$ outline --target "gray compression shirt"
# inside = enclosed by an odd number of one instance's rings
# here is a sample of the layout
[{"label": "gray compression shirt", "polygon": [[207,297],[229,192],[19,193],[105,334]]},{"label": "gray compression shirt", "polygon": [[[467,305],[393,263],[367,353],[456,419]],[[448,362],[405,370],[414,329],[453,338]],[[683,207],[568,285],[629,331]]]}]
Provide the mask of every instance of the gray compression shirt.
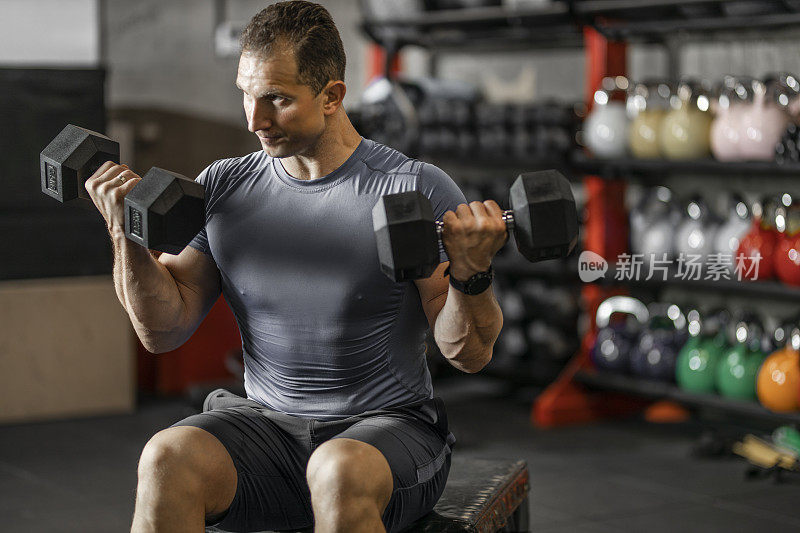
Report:
[{"label": "gray compression shirt", "polygon": [[[448,175],[435,166],[415,160],[374,141],[363,139],[353,154],[339,168],[323,178],[305,181],[290,177],[279,160],[259,151],[246,156],[216,161],[196,178],[206,189],[206,226],[190,244],[213,258],[220,270],[223,294],[235,316],[241,333],[245,367],[245,387],[249,398],[275,410],[294,415],[326,420],[342,418],[374,409],[397,406],[432,397],[433,391],[425,357],[424,337],[428,326],[415,282],[395,283],[380,271],[372,220],[372,208],[382,195],[416,189],[430,199],[436,219],[465,201],[464,195]],[[447,261],[444,251],[440,250],[440,261]]]}]

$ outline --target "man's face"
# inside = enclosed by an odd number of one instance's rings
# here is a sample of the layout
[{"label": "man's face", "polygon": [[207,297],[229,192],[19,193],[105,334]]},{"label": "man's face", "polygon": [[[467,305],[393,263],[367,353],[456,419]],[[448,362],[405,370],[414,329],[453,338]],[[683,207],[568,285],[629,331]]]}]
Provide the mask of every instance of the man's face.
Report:
[{"label": "man's face", "polygon": [[249,130],[259,137],[263,150],[272,157],[285,157],[302,154],[310,147],[314,146],[324,131],[325,125],[323,106],[324,91],[315,96],[309,86],[300,84],[297,78],[297,67],[292,50],[277,50],[267,57],[256,53],[246,52],[241,54],[236,84],[243,92],[243,103]]}]

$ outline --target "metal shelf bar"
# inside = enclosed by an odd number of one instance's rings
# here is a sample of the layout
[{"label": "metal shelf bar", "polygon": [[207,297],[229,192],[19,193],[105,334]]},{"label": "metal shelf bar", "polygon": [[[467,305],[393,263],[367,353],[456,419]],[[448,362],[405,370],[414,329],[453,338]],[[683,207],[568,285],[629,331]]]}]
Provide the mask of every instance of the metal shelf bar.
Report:
[{"label": "metal shelf bar", "polygon": [[[585,0],[572,3],[572,9],[563,1],[544,7],[515,10],[500,6],[426,12],[411,16],[388,19],[365,18],[361,27],[369,37],[380,42],[391,36],[402,35],[404,44],[413,44],[430,48],[468,48],[473,51],[482,48],[492,41],[502,41],[546,48],[580,46],[580,25],[591,25],[610,40],[663,43],[667,37],[680,33],[702,40],[724,31],[752,31],[800,26],[800,10],[786,2],[767,5],[773,11],[747,16],[726,13],[726,0]],[[484,35],[468,35],[467,31],[483,30]],[[692,10],[701,10],[702,16],[689,17]]]},{"label": "metal shelf bar", "polygon": [[719,395],[690,393],[682,390],[673,384],[649,380],[630,376],[595,370],[581,370],[575,374],[574,379],[582,384],[606,390],[612,390],[650,399],[657,400],[671,400],[681,404],[695,408],[712,408],[733,414],[785,423],[795,424],[800,423],[800,413],[780,413],[769,410],[754,401],[750,402],[723,397]]}]

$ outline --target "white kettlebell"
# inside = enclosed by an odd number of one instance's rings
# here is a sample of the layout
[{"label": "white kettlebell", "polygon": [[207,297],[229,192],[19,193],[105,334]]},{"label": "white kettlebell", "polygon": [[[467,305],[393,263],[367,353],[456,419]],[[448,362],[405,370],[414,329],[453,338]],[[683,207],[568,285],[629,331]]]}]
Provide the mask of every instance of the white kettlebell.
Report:
[{"label": "white kettlebell", "polygon": [[734,193],[730,196],[727,218],[719,228],[716,233],[714,240],[713,249],[714,253],[720,255],[720,260],[724,259],[730,270],[733,270],[734,263],[737,252],[742,239],[749,231],[752,225],[750,210],[743,198],[739,195]]},{"label": "white kettlebell", "polygon": [[682,254],[687,260],[692,256],[699,256],[700,262],[706,262],[709,254],[713,253],[713,243],[718,224],[705,201],[698,196],[694,196],[686,206],[683,219],[675,233],[675,249],[678,256]]},{"label": "white kettlebell", "polygon": [[628,144],[628,128],[629,122],[624,101],[611,100],[615,94],[624,93],[628,87],[628,80],[621,76],[613,78],[604,78],[601,83],[601,88],[594,93],[594,106],[584,124],[584,142],[589,149],[596,157],[605,158],[613,158],[626,156]]},{"label": "white kettlebell", "polygon": [[670,260],[674,258],[674,230],[680,219],[680,211],[673,198],[672,192],[667,188],[662,186],[650,190],[636,210],[636,214],[632,217],[631,224],[632,251],[636,254],[641,254],[644,264],[648,264],[652,261]]}]

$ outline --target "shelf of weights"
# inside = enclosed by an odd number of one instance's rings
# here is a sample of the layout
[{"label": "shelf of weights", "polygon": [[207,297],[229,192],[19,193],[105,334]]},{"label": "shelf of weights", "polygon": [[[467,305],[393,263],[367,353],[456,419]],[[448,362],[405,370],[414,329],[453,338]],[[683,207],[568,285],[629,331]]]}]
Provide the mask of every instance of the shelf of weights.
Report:
[{"label": "shelf of weights", "polygon": [[[746,33],[756,33],[800,26],[800,7],[791,2],[736,2],[697,0],[674,1],[654,0],[625,0],[585,1],[576,0],[568,2],[554,1],[544,7],[516,10],[500,7],[420,13],[416,16],[396,17],[389,20],[366,19],[361,27],[368,36],[393,53],[410,43],[436,51],[491,52],[502,50],[566,47],[583,48],[589,64],[597,63],[588,73],[587,85],[596,86],[602,76],[624,74],[624,49],[609,47],[590,35],[597,33],[608,42],[659,42],[705,40],[734,31],[739,39]],[[571,386],[571,382],[581,382],[602,389],[652,399],[655,390],[662,399],[668,397],[686,404],[703,402],[765,418],[774,417],[773,413],[750,403],[732,402],[715,397],[690,397],[673,388],[654,388],[652,383],[591,373],[586,369],[586,347],[569,364],[565,372],[532,406],[531,421],[543,427],[582,422],[639,409],[624,398],[590,398]],[[610,180],[629,177],[647,181],[649,177],[663,176],[665,172],[705,173],[795,177],[800,167],[755,163],[728,165],[709,160],[678,163],[673,162],[624,160],[606,161],[583,159],[579,156],[569,165],[576,171]],[[773,282],[699,281],[669,278],[666,282],[650,281],[636,282],[652,289],[664,284],[684,286],[693,290],[722,290],[769,298],[797,298],[795,290]],[[529,265],[506,257],[498,259],[498,270],[549,277],[575,279],[578,269],[554,262],[547,266]],[[532,164],[503,160],[502,165],[521,168]],[[613,283],[605,278],[594,286]],[[590,297],[596,300],[600,293],[593,292]],[[493,168],[497,162],[483,162]]]},{"label": "shelf of weights", "polygon": [[787,424],[800,424],[800,412],[778,412],[772,411],[762,406],[757,401],[748,401],[729,398],[713,394],[703,394],[686,392],[672,383],[655,381],[611,372],[592,369],[582,369],[575,373],[572,379],[590,388],[617,392],[655,401],[673,401],[691,409],[709,409],[747,418],[768,421],[772,423]]},{"label": "shelf of weights", "polygon": [[516,49],[581,48],[584,44],[581,27],[591,26],[608,40],[644,43],[661,43],[676,37],[682,40],[706,40],[729,33],[740,39],[743,32],[775,31],[800,25],[800,4],[791,1],[749,2],[731,2],[726,0],[554,0],[537,6],[494,6],[426,11],[395,16],[374,16],[368,6],[370,2],[364,1],[366,15],[361,25],[362,30],[375,42],[389,49],[397,49],[406,45],[420,46],[431,50],[480,52],[505,51]]},{"label": "shelf of weights", "polygon": [[[650,401],[672,401],[692,410],[712,410],[749,419],[781,424],[800,424],[800,413],[787,413],[775,412],[765,408],[756,402],[733,399],[713,394],[700,394],[683,391],[674,384],[598,370],[583,365],[572,376],[572,380],[590,389],[623,394]],[[606,272],[606,276],[591,283],[607,287],[624,286],[630,289],[641,289],[656,294],[666,287],[675,287],[687,290],[731,295],[781,301],[798,301],[800,297],[800,288],[788,286],[777,281],[739,281],[735,279],[704,280],[700,279],[681,279],[675,271],[668,271],[665,276],[638,280],[625,280],[612,268]],[[497,269],[517,275],[531,275],[548,280],[579,280],[577,254],[573,254],[567,261],[553,261],[531,264],[509,254],[505,254],[499,258]]]},{"label": "shelf of weights", "polygon": [[723,162],[710,158],[691,160],[641,159],[631,157],[612,159],[594,158],[580,151],[576,151],[571,154],[568,166],[575,173],[596,175],[605,179],[635,180],[645,183],[653,183],[667,176],[684,176],[688,179],[694,179],[701,175],[714,176],[741,176],[757,178],[785,179],[789,185],[795,185],[800,177],[800,163],[790,162],[780,164],[776,162],[762,161]]}]

